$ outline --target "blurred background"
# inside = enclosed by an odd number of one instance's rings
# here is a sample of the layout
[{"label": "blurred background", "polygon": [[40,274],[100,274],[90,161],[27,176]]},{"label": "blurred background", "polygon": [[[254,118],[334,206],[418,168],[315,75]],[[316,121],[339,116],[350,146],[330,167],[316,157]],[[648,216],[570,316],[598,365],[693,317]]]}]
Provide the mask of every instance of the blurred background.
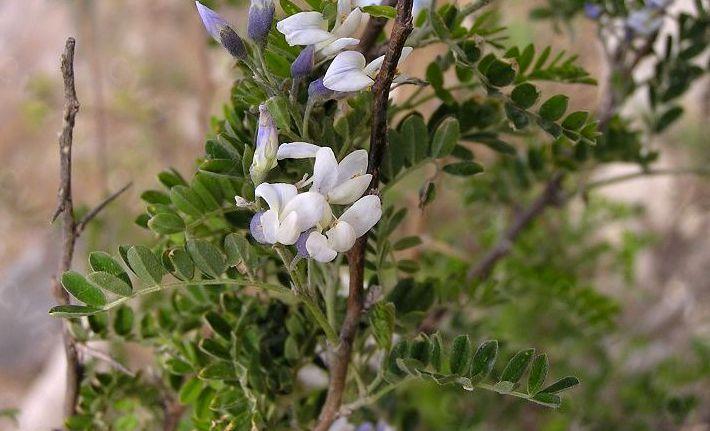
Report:
[{"label": "blurred background", "polygon": [[[60,128],[63,97],[58,61],[67,36],[77,38],[76,69],[78,97],[81,103],[74,139],[74,195],[76,208],[89,207],[130,180],[134,187],[109,207],[82,237],[74,263],[76,268],[84,268],[86,249],[115,250],[116,245],[150,237],[132,222],[142,207],[137,194],[155,185],[155,174],[169,165],[186,174],[191,171],[210,127],[210,116],[220,114],[222,104],[228,100],[233,71],[230,58],[207,44],[207,36],[190,0],[0,0],[0,234],[0,410],[18,420],[0,418],[0,429],[45,430],[60,425],[63,377],[59,324],[46,313],[53,304],[49,281],[58,264],[58,230],[48,222],[55,205],[58,176],[57,134]],[[605,216],[590,226],[575,224],[570,229],[587,229],[580,235],[609,244],[619,253],[591,268],[584,281],[618,305],[604,340],[622,371],[634,374],[655,369],[672,357],[668,371],[689,371],[686,358],[705,379],[693,378],[684,383],[708,386],[710,323],[710,183],[707,178],[688,176],[660,176],[621,183],[603,190]],[[510,26],[511,43],[526,44],[531,40],[579,54],[583,65],[598,79],[604,76],[601,50],[596,44],[593,24],[581,17],[556,33],[547,22],[532,22],[527,16],[537,1],[507,0],[501,10],[502,20]],[[706,166],[710,159],[710,82],[707,78],[694,86],[685,100],[686,117],[650,146],[662,149],[661,167]],[[575,109],[594,109],[601,87],[579,85],[564,87]],[[683,427],[697,431],[710,430],[710,409],[706,395],[688,401],[699,407]],[[456,214],[444,204],[410,221],[406,228],[413,233],[427,231],[429,222]],[[431,235],[451,244],[465,256],[479,247],[450,230]],[[238,28],[244,28],[246,9],[234,3],[219,10]],[[600,178],[639,169],[620,164],[594,174]],[[409,74],[422,77],[425,61],[407,65]],[[619,390],[625,380],[608,376],[609,391]],[[654,390],[641,387],[635,397],[641,403]],[[577,203],[569,209],[570,217],[590,210]],[[575,251],[575,237],[570,233],[568,246]],[[527,238],[533,247],[545,238]],[[533,422],[523,429],[540,429],[541,425]],[[515,327],[512,317],[508,323],[511,333]],[[678,9],[686,6],[684,1],[676,1]],[[449,197],[454,206],[461,197]],[[575,429],[564,423],[559,429]],[[427,50],[434,56],[436,47]]]}]

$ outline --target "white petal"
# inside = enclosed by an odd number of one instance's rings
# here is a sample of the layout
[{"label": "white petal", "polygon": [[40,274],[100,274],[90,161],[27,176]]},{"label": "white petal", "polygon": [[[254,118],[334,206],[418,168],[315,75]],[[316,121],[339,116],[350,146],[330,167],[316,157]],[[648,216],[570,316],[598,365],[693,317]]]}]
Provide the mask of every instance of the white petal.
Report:
[{"label": "white petal", "polygon": [[338,172],[338,164],[332,149],[325,147],[321,147],[316,154],[313,172],[313,185],[311,190],[325,195],[337,184]]},{"label": "white petal", "polygon": [[336,28],[342,21],[352,10],[351,0],[337,0],[337,12],[335,24]]},{"label": "white petal", "polygon": [[278,215],[276,211],[272,210],[268,210],[262,214],[260,219],[263,231],[264,238],[266,242],[272,244],[276,243],[278,238],[279,222]]},{"label": "white petal", "polygon": [[323,79],[323,83],[326,88],[336,91],[346,92],[353,91],[358,91],[368,87],[373,84],[372,79],[363,72],[366,61],[363,55],[356,51],[346,51],[337,55],[329,67]]},{"label": "white petal", "polygon": [[328,199],[329,203],[339,205],[346,205],[354,202],[363,195],[371,183],[372,175],[368,174],[364,174],[345,181],[332,189],[328,195]]},{"label": "white petal", "polygon": [[294,244],[297,240],[301,232],[298,229],[298,214],[295,212],[291,212],[281,223],[278,230],[277,239],[279,243],[286,245],[290,245]]},{"label": "white petal", "polygon": [[360,26],[362,19],[363,15],[362,11],[358,7],[350,12],[340,26],[336,27],[332,32],[333,36],[340,38],[349,37],[355,35]]},{"label": "white petal", "polygon": [[324,207],[326,204],[325,199],[321,194],[313,192],[306,192],[298,195],[289,201],[286,205],[281,214],[281,221],[294,212],[298,214],[298,222],[297,227],[299,233],[314,227],[320,220],[323,216]]},{"label": "white petal", "polygon": [[347,180],[366,173],[368,165],[368,154],[366,150],[362,149],[352,152],[342,159],[338,166],[338,182],[341,183]]},{"label": "white petal", "polygon": [[277,183],[273,184],[267,183],[261,183],[255,190],[255,197],[262,197],[267,203],[270,209],[274,210],[278,213],[280,213],[288,201],[294,198],[298,193],[297,189],[293,184]]},{"label": "white petal", "polygon": [[321,29],[307,29],[303,30],[296,30],[285,35],[286,42],[291,46],[298,45],[310,45],[322,42],[331,38],[333,36],[328,31]]},{"label": "white petal", "polygon": [[330,77],[327,72],[323,80],[323,83],[325,87],[331,90],[341,92],[351,92],[363,90],[368,88],[375,83],[370,77],[358,69],[356,69],[336,74],[331,72]]},{"label": "white petal", "polygon": [[337,256],[337,252],[330,247],[325,236],[318,232],[312,232],[308,237],[306,241],[306,248],[310,257],[320,262],[330,262]]},{"label": "white petal", "polygon": [[318,28],[324,28],[326,24],[326,21],[320,12],[311,11],[309,12],[300,12],[283,19],[276,24],[277,30],[284,34],[298,30]]},{"label": "white petal", "polygon": [[277,155],[277,160],[290,159],[312,158],[321,147],[316,145],[304,142],[294,142],[290,143],[281,144],[278,148]]},{"label": "white petal", "polygon": [[346,252],[352,248],[356,239],[355,232],[350,224],[341,220],[337,222],[335,226],[326,232],[326,235],[328,239],[328,243],[335,251],[342,252]]},{"label": "white petal", "polygon": [[344,49],[350,46],[354,46],[359,43],[359,39],[351,38],[340,38],[330,42],[326,43],[324,42],[322,47],[318,47],[319,54],[323,57],[329,57],[334,55],[338,53]]},{"label": "white petal", "polygon": [[345,211],[338,220],[344,221],[351,225],[355,231],[356,237],[362,236],[374,226],[378,222],[382,215],[381,204],[379,197],[375,195],[368,195],[361,198]]},{"label": "white petal", "polygon": [[367,65],[364,69],[364,73],[365,73],[372,78],[374,78],[381,67],[384,61],[385,56],[384,55],[376,58],[369,63]]},{"label": "white petal", "polygon": [[328,73],[335,74],[351,70],[363,69],[366,63],[364,56],[360,53],[356,51],[348,51],[341,53],[334,58],[326,72],[327,77]]}]

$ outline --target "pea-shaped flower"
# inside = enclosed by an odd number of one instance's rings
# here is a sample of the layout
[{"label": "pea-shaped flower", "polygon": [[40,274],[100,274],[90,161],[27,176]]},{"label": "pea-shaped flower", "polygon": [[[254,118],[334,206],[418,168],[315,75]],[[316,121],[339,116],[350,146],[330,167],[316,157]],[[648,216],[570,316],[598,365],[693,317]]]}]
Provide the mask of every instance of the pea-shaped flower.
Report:
[{"label": "pea-shaped flower", "polygon": [[368,160],[368,154],[366,150],[355,150],[338,162],[331,148],[319,146],[303,142],[283,143],[278,150],[277,156],[279,160],[290,158],[291,159],[310,158],[315,157],[311,191],[322,194],[330,204],[341,205],[351,204],[361,197],[367,189],[372,179],[372,174],[367,174]]},{"label": "pea-shaped flower", "polygon": [[292,46],[299,45],[303,46],[314,45],[316,60],[328,58],[348,47],[359,44],[359,39],[353,38],[361,23],[363,16],[362,11],[358,8],[351,10],[350,0],[339,0],[335,24],[331,31],[327,30],[328,22],[320,12],[310,11],[297,13],[277,22],[277,30],[284,34],[287,43]]},{"label": "pea-shaped flower", "polygon": [[242,60],[247,58],[247,52],[243,41],[232,28],[227,21],[214,11],[196,1],[195,3],[199,14],[208,33],[219,43],[233,56]]},{"label": "pea-shaped flower", "polygon": [[335,259],[338,252],[346,252],[352,248],[355,243],[356,239],[364,235],[378,222],[382,215],[380,198],[375,195],[368,195],[359,199],[342,214],[338,219],[334,220],[325,235],[318,231],[308,232],[305,244],[308,256],[320,262],[329,262]]},{"label": "pea-shaped flower", "polygon": [[[384,56],[381,56],[366,64],[366,58],[360,52],[354,51],[347,51],[339,54],[335,57],[327,70],[323,79],[324,86],[329,89],[340,92],[353,92],[363,90],[368,88],[374,84],[374,80],[384,61]],[[412,47],[404,47],[398,61],[397,66],[401,65],[411,53],[413,49]],[[396,76],[393,82],[401,82],[402,76]]]},{"label": "pea-shaped flower", "polygon": [[291,184],[278,183],[274,184],[262,183],[255,190],[255,196],[263,198],[269,206],[268,210],[256,214],[251,224],[251,232],[255,239],[261,243],[292,245],[296,242],[300,234],[314,227],[321,218],[326,204],[324,197],[320,193],[310,192],[298,193],[297,188]]}]

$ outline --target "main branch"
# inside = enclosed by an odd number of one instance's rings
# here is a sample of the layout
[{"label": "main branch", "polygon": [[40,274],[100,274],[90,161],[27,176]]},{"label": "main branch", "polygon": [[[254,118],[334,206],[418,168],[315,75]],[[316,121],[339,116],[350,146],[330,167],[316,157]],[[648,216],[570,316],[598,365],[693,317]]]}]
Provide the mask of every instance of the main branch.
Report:
[{"label": "main branch", "polygon": [[[365,257],[367,234],[359,239],[348,254],[349,274],[349,293],[345,318],[340,331],[340,340],[331,357],[329,366],[330,378],[327,396],[321,412],[318,424],[314,429],[318,431],[327,431],[337,416],[342,400],[347,381],[347,375],[354,341],[363,307],[363,288]],[[397,0],[397,13],[384,61],[373,86],[372,122],[368,171],[372,176],[369,193],[376,195],[379,182],[380,169],[387,144],[387,111],[390,88],[396,73],[396,67],[406,40],[412,30],[412,0]]]},{"label": "main branch", "polygon": [[[68,293],[61,285],[58,280],[62,273],[70,270],[77,240],[87,224],[102,210],[122,193],[129,188],[129,184],[108,197],[87,214],[81,221],[77,222],[74,215],[71,174],[73,134],[75,119],[80,107],[76,94],[74,68],[75,39],[70,37],[65,44],[65,50],[61,57],[61,69],[64,86],[64,104],[62,129],[59,136],[60,176],[57,207],[52,217],[52,223],[61,215],[62,221],[62,231],[61,256],[56,275],[51,279],[52,291],[57,303],[61,305],[66,305],[70,303],[70,297]],[[67,365],[66,378],[64,416],[69,417],[75,414],[78,401],[79,391],[84,369],[79,353],[79,347],[71,334],[69,320],[63,320],[62,335]]]}]

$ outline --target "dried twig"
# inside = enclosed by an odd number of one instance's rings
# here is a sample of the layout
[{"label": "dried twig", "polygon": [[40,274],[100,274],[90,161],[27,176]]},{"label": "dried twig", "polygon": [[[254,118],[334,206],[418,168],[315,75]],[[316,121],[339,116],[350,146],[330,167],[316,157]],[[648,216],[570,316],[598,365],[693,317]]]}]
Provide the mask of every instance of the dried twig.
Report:
[{"label": "dried twig", "polygon": [[86,214],[82,218],[75,226],[75,234],[77,237],[81,235],[87,224],[97,216],[103,209],[131,187],[133,182],[129,182],[120,189],[113,193],[107,197],[101,202]]},{"label": "dried twig", "polygon": [[[73,64],[74,56],[75,42],[74,38],[67,38],[64,53],[61,58],[61,68],[64,84],[64,97],[65,101],[62,131],[59,137],[60,159],[60,184],[58,194],[58,203],[52,221],[62,214],[62,252],[57,274],[52,280],[53,294],[59,304],[69,304],[70,300],[69,295],[62,287],[58,281],[58,276],[70,268],[74,251],[76,238],[71,187],[71,152],[75,119],[80,106],[76,94]],[[75,415],[80,385],[84,369],[79,358],[75,341],[70,332],[70,322],[63,320],[63,341],[67,363],[64,413],[66,417]]]},{"label": "dried twig", "polygon": [[[328,430],[338,414],[347,380],[347,375],[353,343],[363,308],[363,284],[365,257],[365,247],[368,235],[363,235],[356,243],[348,254],[348,260],[350,276],[346,315],[340,331],[340,342],[330,359],[330,378],[327,396],[321,412],[318,424],[314,429],[318,431]],[[397,13],[384,62],[375,80],[372,90],[374,94],[370,148],[368,172],[373,175],[369,193],[377,194],[380,170],[387,142],[387,110],[390,88],[396,72],[396,66],[407,38],[412,30],[412,0],[397,0]]]},{"label": "dried twig", "polygon": [[[60,164],[60,181],[57,207],[52,217],[52,222],[62,215],[62,240],[61,257],[56,275],[51,280],[53,294],[58,304],[65,305],[70,303],[70,296],[57,280],[60,275],[70,269],[75,249],[76,240],[85,227],[106,205],[112,201],[128,188],[127,186],[110,196],[89,213],[77,224],[74,214],[72,191],[71,169],[73,134],[75,119],[80,107],[75,88],[74,63],[75,39],[70,37],[66,41],[65,50],[61,58],[61,69],[64,85],[64,105],[62,130],[59,136]],[[79,356],[77,343],[71,334],[69,320],[64,320],[62,334],[67,364],[64,413],[66,417],[74,415],[76,411],[80,385],[84,372],[84,368]]]}]

